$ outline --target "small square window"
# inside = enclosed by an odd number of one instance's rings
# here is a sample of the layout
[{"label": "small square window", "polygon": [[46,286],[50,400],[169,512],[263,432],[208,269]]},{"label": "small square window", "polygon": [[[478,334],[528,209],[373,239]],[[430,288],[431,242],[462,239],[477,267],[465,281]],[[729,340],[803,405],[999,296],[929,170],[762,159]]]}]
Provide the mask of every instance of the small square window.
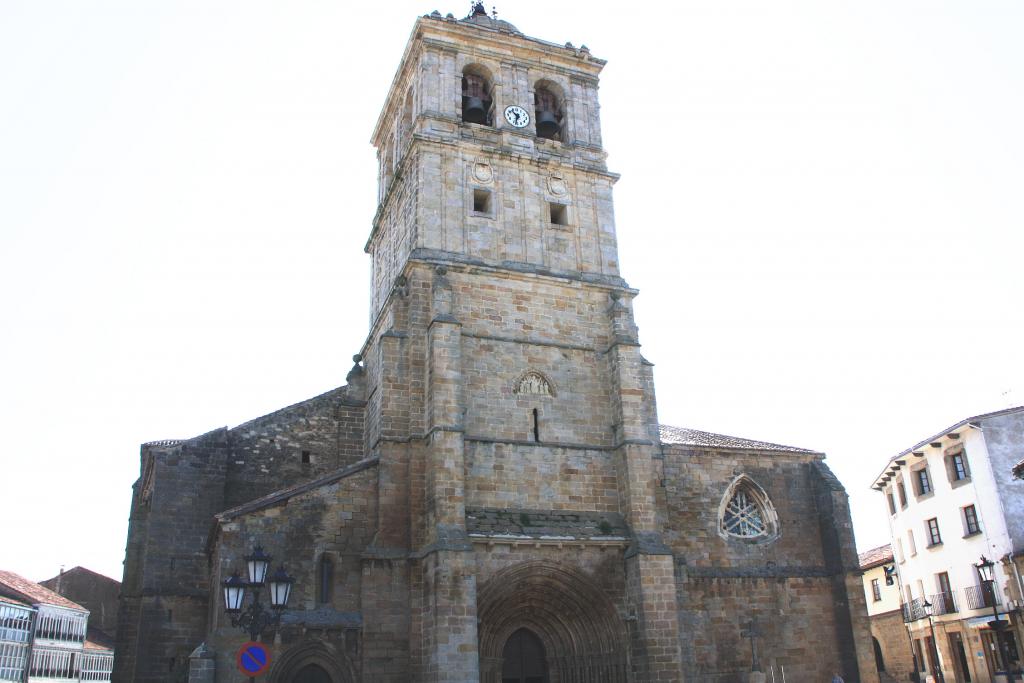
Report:
[{"label": "small square window", "polygon": [[304,464],[310,464],[312,461],[312,457],[311,452],[307,450],[303,450],[301,453],[301,462]]},{"label": "small square window", "polygon": [[557,203],[550,203],[550,223],[557,225],[568,225],[568,209],[566,205]]},{"label": "small square window", "polygon": [[473,209],[474,213],[487,214],[491,214],[492,210],[492,195],[491,191],[483,189],[473,189]]}]

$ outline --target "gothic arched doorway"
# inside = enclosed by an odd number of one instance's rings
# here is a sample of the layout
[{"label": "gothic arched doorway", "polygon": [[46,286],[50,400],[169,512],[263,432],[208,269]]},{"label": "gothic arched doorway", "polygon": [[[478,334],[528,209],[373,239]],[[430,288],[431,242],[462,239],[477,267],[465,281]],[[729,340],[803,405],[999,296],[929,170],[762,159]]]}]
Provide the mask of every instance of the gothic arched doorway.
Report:
[{"label": "gothic arched doorway", "polygon": [[283,683],[354,683],[358,678],[357,673],[350,659],[336,644],[319,640],[311,639],[296,644],[284,651],[277,659],[267,680]]},{"label": "gothic arched doorway", "polygon": [[[481,585],[477,595],[479,648],[482,683],[525,683],[565,683],[571,681],[601,681],[607,683],[623,683],[626,679],[626,645],[628,638],[622,619],[602,588],[579,569],[553,562],[533,561],[519,564],[500,570]],[[506,657],[516,657],[515,647],[534,647],[527,661],[536,661],[539,656],[543,663],[539,679],[534,668],[522,673],[517,669],[505,669]]]},{"label": "gothic arched doorway", "polygon": [[299,670],[292,679],[292,683],[333,683],[330,675],[321,667],[316,664],[308,664]]},{"label": "gothic arched doorway", "polygon": [[537,636],[526,628],[521,628],[512,634],[505,643],[503,650],[502,683],[548,683],[546,674],[547,670],[546,659],[543,644]]}]

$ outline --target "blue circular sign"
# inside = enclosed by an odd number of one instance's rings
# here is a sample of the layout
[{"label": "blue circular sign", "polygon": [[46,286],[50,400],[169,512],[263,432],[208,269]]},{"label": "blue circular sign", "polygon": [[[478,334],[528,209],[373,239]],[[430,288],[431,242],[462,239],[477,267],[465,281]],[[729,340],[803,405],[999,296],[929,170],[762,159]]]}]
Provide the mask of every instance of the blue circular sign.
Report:
[{"label": "blue circular sign", "polygon": [[252,677],[261,674],[266,671],[270,663],[270,657],[265,645],[255,642],[246,642],[239,650],[237,654],[236,661],[238,670],[245,675]]}]

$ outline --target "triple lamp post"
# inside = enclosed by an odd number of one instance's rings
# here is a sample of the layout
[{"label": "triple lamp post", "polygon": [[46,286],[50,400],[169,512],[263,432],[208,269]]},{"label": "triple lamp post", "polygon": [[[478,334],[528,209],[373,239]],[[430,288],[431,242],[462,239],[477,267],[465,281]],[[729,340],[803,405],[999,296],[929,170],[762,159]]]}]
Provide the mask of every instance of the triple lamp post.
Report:
[{"label": "triple lamp post", "polygon": [[990,626],[994,631],[1001,659],[1005,668],[1006,682],[1013,683],[1017,680],[1013,672],[1003,632],[1009,625],[1009,621],[1000,619],[997,607],[994,585],[995,580],[994,567],[995,563],[982,555],[979,562],[975,565],[986,588],[987,597],[990,601],[993,610],[994,620],[990,622]]},{"label": "triple lamp post", "polygon": [[[223,594],[226,613],[230,615],[232,626],[239,627],[248,633],[252,641],[256,641],[262,632],[268,628],[277,628],[280,624],[282,613],[287,605],[295,579],[287,574],[283,565],[267,579],[267,571],[272,558],[264,553],[262,546],[257,545],[252,552],[244,558],[247,566],[248,580],[242,579],[237,571],[229,578],[223,582]],[[269,590],[270,611],[260,603],[260,592],[265,583]],[[252,601],[248,608],[242,609],[247,589],[252,589]]]}]

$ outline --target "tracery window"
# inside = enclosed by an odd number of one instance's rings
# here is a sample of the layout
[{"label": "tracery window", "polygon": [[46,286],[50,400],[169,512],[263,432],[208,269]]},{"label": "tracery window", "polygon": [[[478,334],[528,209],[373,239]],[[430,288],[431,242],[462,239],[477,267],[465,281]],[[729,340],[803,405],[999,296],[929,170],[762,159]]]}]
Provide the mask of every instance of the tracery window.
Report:
[{"label": "tracery window", "polygon": [[721,534],[725,537],[753,541],[766,541],[775,538],[778,534],[777,514],[763,489],[745,475],[740,475],[728,488],[720,506],[719,525]]},{"label": "tracery window", "polygon": [[765,534],[766,526],[761,508],[744,489],[737,491],[727,505],[723,521],[723,526],[727,533],[743,537],[755,537]]}]

